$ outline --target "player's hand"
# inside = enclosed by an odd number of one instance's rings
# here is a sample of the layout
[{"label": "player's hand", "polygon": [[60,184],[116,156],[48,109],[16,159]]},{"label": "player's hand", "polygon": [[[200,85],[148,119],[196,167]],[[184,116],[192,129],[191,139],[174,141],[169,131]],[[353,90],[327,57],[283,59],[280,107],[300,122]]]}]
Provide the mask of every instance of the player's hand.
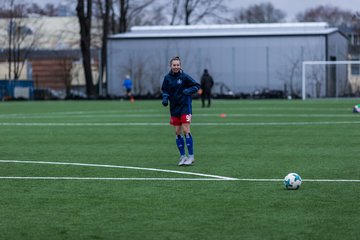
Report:
[{"label": "player's hand", "polygon": [[162,103],[162,104],[164,107],[168,106],[168,99],[167,98],[163,98]]}]

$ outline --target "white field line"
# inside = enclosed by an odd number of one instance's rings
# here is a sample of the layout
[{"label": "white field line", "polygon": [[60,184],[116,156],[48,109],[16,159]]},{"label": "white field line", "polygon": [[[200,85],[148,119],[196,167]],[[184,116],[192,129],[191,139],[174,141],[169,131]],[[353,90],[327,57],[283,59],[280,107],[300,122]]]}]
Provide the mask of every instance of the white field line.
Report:
[{"label": "white field line", "polygon": [[[302,179],[303,182],[360,182],[360,180],[354,179]],[[263,182],[273,182],[284,181],[284,179],[250,179],[238,178],[233,180],[242,181],[246,181]]]},{"label": "white field line", "polygon": [[[98,114],[76,114],[72,115],[64,114],[49,114],[0,114],[0,118],[7,119],[5,118],[16,119],[48,119],[65,118],[63,117],[70,118],[96,118],[94,117],[108,118],[152,118],[167,117],[170,115],[168,113],[164,114],[122,114],[120,113],[116,114],[110,113],[112,114],[104,113],[100,115]],[[285,117],[300,118],[337,118],[350,117],[354,118],[359,116],[353,113],[347,114],[235,114],[229,113],[225,116],[229,118],[240,117],[249,117],[272,118],[281,118]],[[198,118],[207,117],[219,117],[220,113],[205,114],[201,114],[197,113],[194,117]]]},{"label": "white field line", "polygon": [[[304,126],[321,125],[325,125],[360,124],[360,121],[334,121],[332,122],[326,121],[324,122],[220,122],[198,123],[192,123],[192,125],[197,126]],[[85,122],[80,123],[72,122],[74,123],[67,122],[69,123],[45,123],[37,122],[29,123],[25,122],[21,123],[21,122],[16,123],[12,122],[1,122],[0,126],[25,126],[23,127],[30,126],[66,126],[71,127],[76,126],[74,127],[81,126],[97,126],[101,127],[112,126],[166,126],[170,124],[168,123],[129,123],[131,122],[122,123],[118,122],[114,123],[83,123]]]},{"label": "white field line", "polygon": [[[284,179],[256,179],[250,178],[252,179],[232,178],[227,179],[215,178],[136,178],[138,177],[130,178],[110,178],[102,177],[104,178],[96,177],[35,177],[13,176],[0,176],[0,179],[21,180],[97,180],[102,181],[100,180],[111,181],[237,181],[260,182],[282,182]],[[352,179],[303,179],[302,182],[359,182],[360,184],[360,180]]]},{"label": "white field line", "polygon": [[360,182],[360,180],[356,179],[338,179],[334,180],[328,179],[303,179],[303,181],[310,182]]},{"label": "white field line", "polygon": [[122,114],[118,113],[120,114],[105,114],[97,115],[99,114],[94,114],[78,115],[80,114],[72,115],[61,115],[57,114],[57,115],[52,114],[48,115],[44,114],[40,115],[20,115],[16,116],[6,115],[0,115],[0,118],[17,119],[48,119],[69,118],[97,118],[95,117],[102,118],[153,118],[167,117],[170,115],[168,114]]},{"label": "white field line", "polygon": [[[282,182],[284,179],[267,179],[245,178],[233,178],[214,175],[205,174],[170,170],[151,168],[132,167],[128,166],[108,165],[92,164],[76,163],[54,162],[33,161],[7,160],[0,160],[0,163],[16,163],[39,164],[62,165],[83,166],[96,167],[117,168],[152,171],[174,173],[182,174],[200,176],[209,178],[139,178],[135,177],[133,178],[110,178],[88,177],[36,177],[14,176],[0,176],[0,179],[23,180],[97,180],[120,181],[239,181],[262,182]],[[304,182],[360,182],[360,180],[354,179],[303,179]]]},{"label": "white field line", "polygon": [[[232,178],[228,179],[212,178],[135,178],[137,177],[131,178],[115,178],[83,177],[31,177],[9,176],[0,176],[0,179],[19,180],[84,180],[107,181],[237,181],[260,182],[282,182],[284,179],[242,179]],[[359,182],[360,184],[360,180],[344,179],[303,179],[302,182]]]},{"label": "white field line", "polygon": [[129,169],[138,170],[151,171],[160,172],[173,173],[187,175],[191,175],[210,178],[228,180],[233,180],[236,178],[233,178],[221,176],[206,174],[190,172],[171,170],[152,168],[135,167],[129,166],[108,165],[98,164],[73,163],[59,162],[49,162],[39,161],[7,160],[0,160],[0,163],[11,163],[32,164],[38,164],[59,165],[67,165],[76,166],[95,167],[112,168]]},{"label": "white field line", "polygon": [[[233,104],[230,102],[226,102],[226,108],[220,107],[216,108],[216,107],[208,109],[206,110],[211,112],[215,112],[224,111],[220,109],[225,109],[228,111],[234,110],[239,111],[273,111],[271,110],[277,111],[281,110],[299,113],[298,112],[302,111],[317,111],[315,112],[324,111],[329,112],[333,111],[337,113],[340,111],[344,113],[344,114],[352,112],[352,107],[339,109],[340,108],[329,108],[328,106],[321,108],[322,107],[316,108],[306,107],[295,107],[291,108],[287,107],[280,107],[282,108],[269,106],[259,107],[254,106],[252,107],[246,107],[238,106],[238,103],[234,102],[237,105],[233,107],[229,107],[229,104]],[[125,113],[131,114],[135,112],[132,108],[127,110],[110,110],[88,111],[77,111],[55,112],[49,112],[27,113],[16,113],[0,114],[0,117],[5,116],[13,116],[50,115],[69,115],[73,116],[73,115],[106,114],[127,114]],[[149,108],[145,109],[137,109],[136,111],[137,113],[142,112],[148,113],[159,112],[159,108]]]},{"label": "white field line", "polygon": [[29,177],[9,176],[0,176],[0,179],[22,180],[95,180],[116,181],[222,181],[237,180],[235,179],[230,179],[208,178],[134,178],[110,178],[88,177]]},{"label": "white field line", "polygon": [[[28,113],[18,113],[0,114],[0,117],[18,117],[37,116],[45,116],[68,115],[72,116],[77,115],[89,115],[89,114],[93,115],[114,114],[132,114],[135,110],[129,109],[131,110],[117,110],[97,111],[79,111],[59,112],[48,112]],[[160,111],[157,109],[139,109],[135,112],[145,112],[147,113],[156,112]]]}]

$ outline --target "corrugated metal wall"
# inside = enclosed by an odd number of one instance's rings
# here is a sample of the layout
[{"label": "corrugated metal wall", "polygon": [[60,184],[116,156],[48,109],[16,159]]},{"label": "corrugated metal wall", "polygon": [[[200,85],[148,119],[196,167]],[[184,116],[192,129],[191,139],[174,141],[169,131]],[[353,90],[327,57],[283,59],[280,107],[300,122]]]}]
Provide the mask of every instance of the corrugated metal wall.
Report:
[{"label": "corrugated metal wall", "polygon": [[284,90],[284,85],[301,93],[301,73],[302,61],[309,61],[326,60],[328,50],[326,44],[337,47],[338,51],[330,54],[335,54],[339,60],[344,59],[342,55],[346,55],[346,39],[338,33],[334,33],[334,37],[326,39],[326,35],[310,36],[306,35],[284,36],[219,37],[193,38],[170,38],[136,39],[110,39],[108,43],[108,94],[115,96],[120,96],[124,94],[121,84],[124,76],[130,74],[134,82],[134,93],[139,94],[154,93],[159,90],[163,77],[169,70],[169,59],[177,54],[182,60],[182,69],[199,81],[204,68],[206,67],[213,76],[215,81],[224,83],[237,93],[241,92],[250,93],[257,89],[267,88],[277,90]]}]

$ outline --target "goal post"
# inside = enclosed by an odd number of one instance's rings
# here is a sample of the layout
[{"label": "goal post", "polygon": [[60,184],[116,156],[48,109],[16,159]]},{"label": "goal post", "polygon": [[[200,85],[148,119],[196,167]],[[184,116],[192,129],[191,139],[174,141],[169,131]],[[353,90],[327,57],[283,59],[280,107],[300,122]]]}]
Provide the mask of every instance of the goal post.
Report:
[{"label": "goal post", "polygon": [[[348,85],[350,89],[356,88],[356,90],[360,90],[360,61],[348,60],[350,61],[302,61],[302,99],[305,100],[309,95],[313,97],[339,97],[339,94],[343,93]],[[309,94],[309,86],[310,82],[312,84],[313,92],[316,92],[313,95]]]}]

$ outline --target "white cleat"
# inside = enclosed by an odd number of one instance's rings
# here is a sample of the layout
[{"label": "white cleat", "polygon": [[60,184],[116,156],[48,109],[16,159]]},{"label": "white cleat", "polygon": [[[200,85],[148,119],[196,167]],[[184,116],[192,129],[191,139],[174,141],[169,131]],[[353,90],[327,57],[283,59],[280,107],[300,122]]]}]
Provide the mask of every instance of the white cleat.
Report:
[{"label": "white cleat", "polygon": [[180,157],[178,165],[180,166],[183,166],[188,159],[185,155],[183,155],[181,156]]},{"label": "white cleat", "polygon": [[186,160],[183,165],[188,166],[192,165],[194,163],[195,159],[194,160],[194,155],[189,155],[187,159]]}]

